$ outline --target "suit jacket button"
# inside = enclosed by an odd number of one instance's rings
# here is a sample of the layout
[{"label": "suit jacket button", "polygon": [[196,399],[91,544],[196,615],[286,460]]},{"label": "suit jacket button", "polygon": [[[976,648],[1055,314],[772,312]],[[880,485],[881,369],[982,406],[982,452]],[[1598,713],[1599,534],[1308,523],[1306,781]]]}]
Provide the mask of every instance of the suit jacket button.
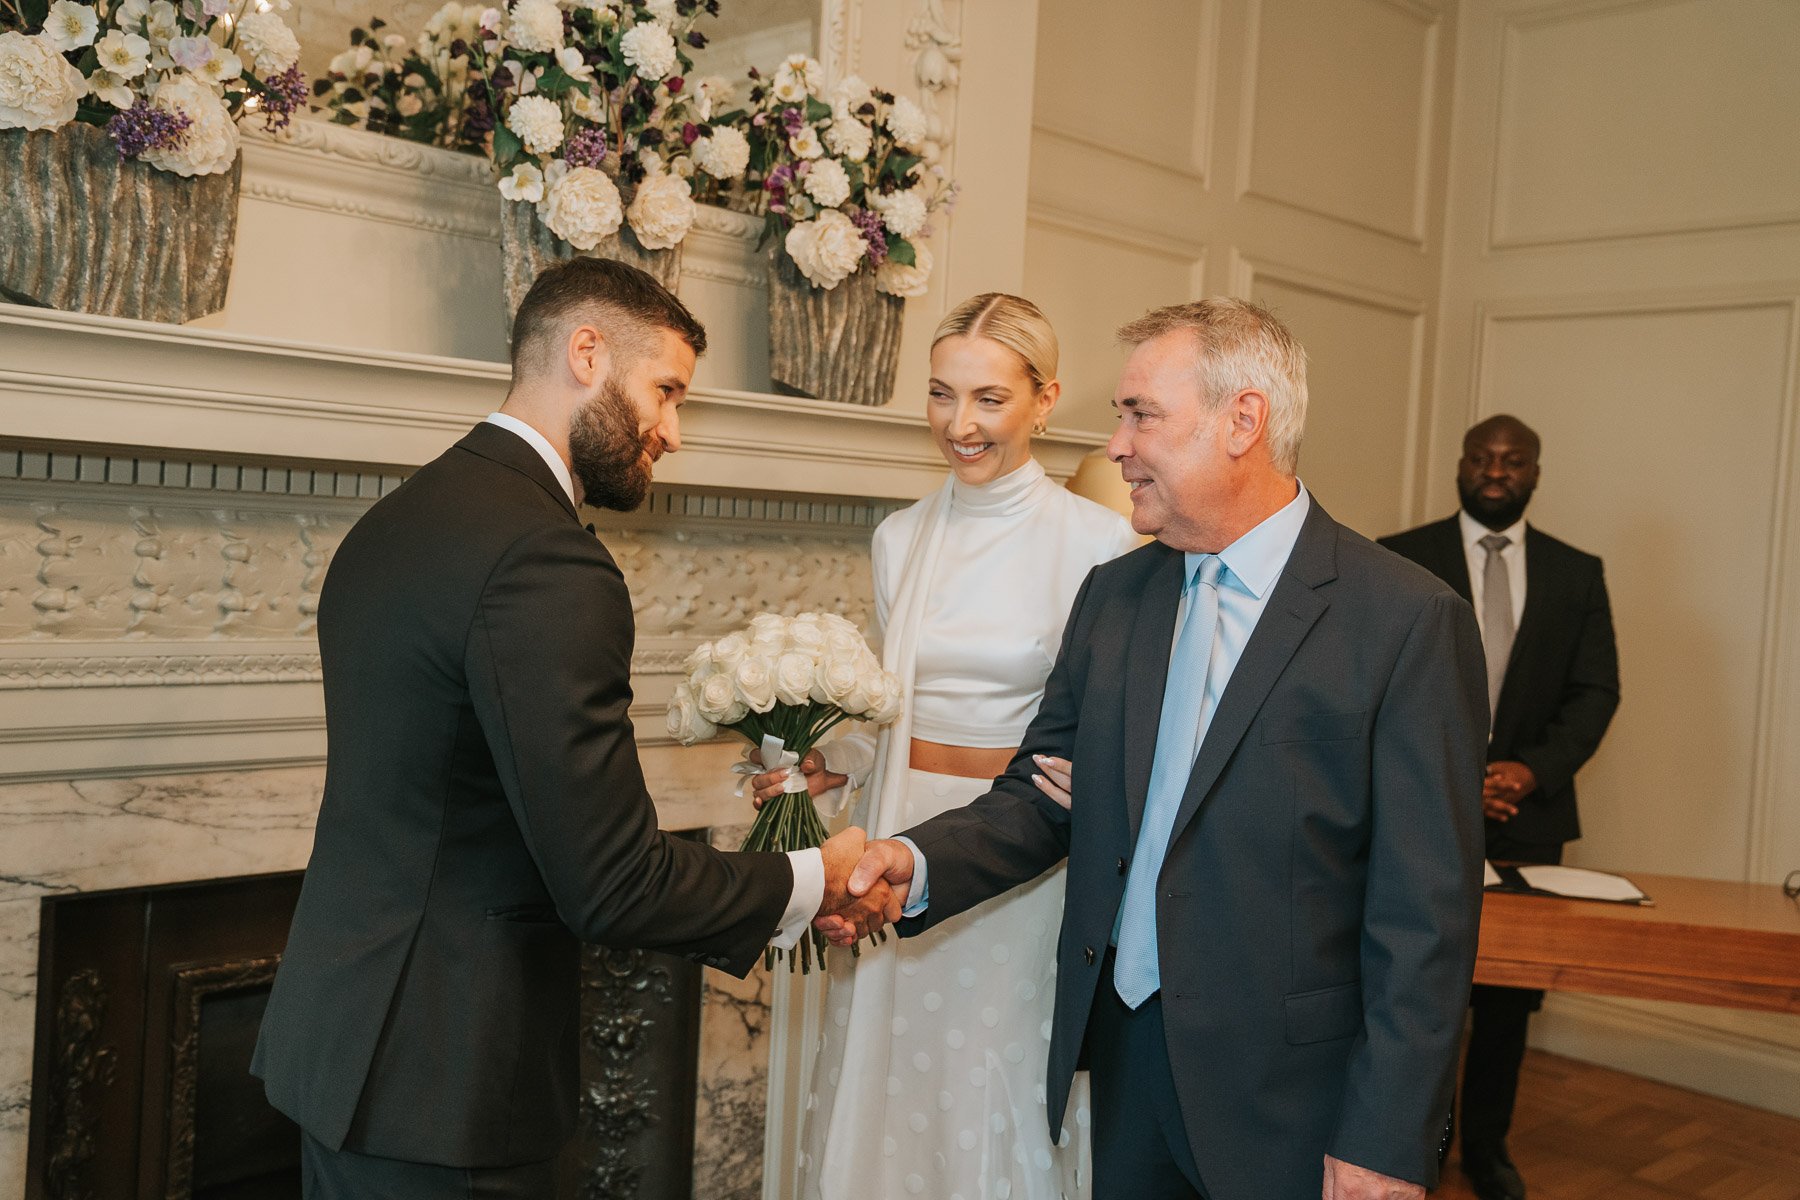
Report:
[{"label": "suit jacket button", "polygon": [[1095,950],[1090,946],[1084,948],[1083,952],[1085,961],[1088,965],[1093,965],[1096,959]]},{"label": "suit jacket button", "polygon": [[1127,870],[1127,865],[1126,860],[1122,857],[1117,858],[1117,873],[1122,876],[1126,874]]}]

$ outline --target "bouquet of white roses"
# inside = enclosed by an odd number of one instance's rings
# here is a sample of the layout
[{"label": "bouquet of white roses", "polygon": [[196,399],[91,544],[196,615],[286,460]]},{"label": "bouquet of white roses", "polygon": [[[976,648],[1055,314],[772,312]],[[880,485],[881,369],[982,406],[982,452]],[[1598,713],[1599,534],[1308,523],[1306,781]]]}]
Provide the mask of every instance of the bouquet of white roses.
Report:
[{"label": "bouquet of white roses", "polygon": [[[748,629],[697,647],[687,661],[687,676],[677,687],[669,707],[668,730],[684,746],[712,738],[722,728],[738,732],[760,751],[761,766],[740,765],[742,774],[796,767],[830,729],[847,719],[886,724],[900,715],[900,681],[883,668],[854,625],[836,614],[808,613],[789,618],[767,613],[754,618]],[[801,773],[794,770],[783,794],[764,804],[742,848],[748,850],[784,852],[822,845],[828,836]],[[799,967],[806,972],[816,954],[822,963],[826,940],[815,930],[800,941]],[[770,950],[767,959],[771,964],[779,952]]]}]

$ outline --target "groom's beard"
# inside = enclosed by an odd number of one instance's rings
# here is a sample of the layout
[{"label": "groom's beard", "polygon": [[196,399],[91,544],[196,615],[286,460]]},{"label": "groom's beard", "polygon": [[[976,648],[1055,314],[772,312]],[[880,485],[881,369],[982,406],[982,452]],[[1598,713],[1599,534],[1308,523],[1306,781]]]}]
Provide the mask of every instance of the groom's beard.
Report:
[{"label": "groom's beard", "polygon": [[652,463],[662,455],[662,441],[654,433],[639,434],[635,407],[616,378],[606,380],[599,395],[578,409],[570,425],[571,471],[582,485],[585,504],[618,511],[633,511],[643,504],[652,481]]}]

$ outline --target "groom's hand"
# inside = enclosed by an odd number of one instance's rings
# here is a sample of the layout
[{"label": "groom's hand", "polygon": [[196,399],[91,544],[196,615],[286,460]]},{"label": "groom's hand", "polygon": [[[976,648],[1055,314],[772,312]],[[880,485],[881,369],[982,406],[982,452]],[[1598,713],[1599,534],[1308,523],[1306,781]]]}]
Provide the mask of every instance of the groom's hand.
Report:
[{"label": "groom's hand", "polygon": [[906,903],[913,872],[913,856],[905,844],[895,840],[882,839],[868,842],[847,884],[851,899],[847,907],[836,913],[823,915],[814,923],[833,945],[847,946],[899,919]]},{"label": "groom's hand", "polygon": [[1426,1190],[1420,1185],[1390,1177],[1327,1155],[1324,1160],[1322,1200],[1422,1200]]}]

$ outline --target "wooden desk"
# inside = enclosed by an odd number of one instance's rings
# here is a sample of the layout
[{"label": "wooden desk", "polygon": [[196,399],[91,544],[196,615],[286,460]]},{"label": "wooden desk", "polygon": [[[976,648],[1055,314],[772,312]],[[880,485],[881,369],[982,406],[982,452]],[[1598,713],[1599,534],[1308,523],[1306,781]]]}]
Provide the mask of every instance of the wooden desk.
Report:
[{"label": "wooden desk", "polygon": [[1636,906],[1492,892],[1485,894],[1475,981],[1480,983],[1676,1001],[1800,1014],[1800,908],[1775,885],[1735,883],[1629,872],[1627,876],[1654,900],[1654,906]]}]

